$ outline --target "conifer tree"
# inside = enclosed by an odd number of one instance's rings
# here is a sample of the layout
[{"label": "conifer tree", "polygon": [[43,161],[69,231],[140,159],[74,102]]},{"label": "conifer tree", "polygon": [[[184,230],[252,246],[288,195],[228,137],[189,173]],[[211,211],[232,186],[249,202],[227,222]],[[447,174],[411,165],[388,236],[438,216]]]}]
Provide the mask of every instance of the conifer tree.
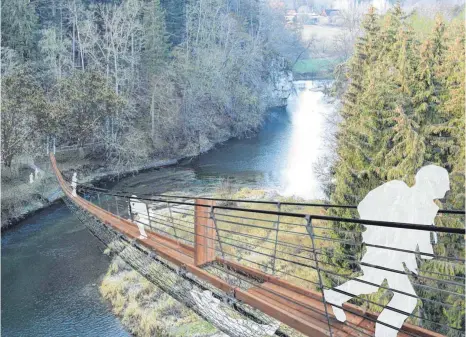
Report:
[{"label": "conifer tree", "polygon": [[[364,36],[358,41],[353,58],[349,61],[348,74],[350,81],[343,99],[342,118],[343,118],[338,136],[338,160],[334,168],[336,184],[332,197],[332,202],[339,204],[355,204],[360,201],[363,196],[378,183],[376,173],[371,168],[371,157],[373,145],[377,140],[373,137],[375,125],[371,113],[379,103],[375,98],[376,81],[371,75],[375,73],[373,67],[380,53],[380,46],[378,38],[380,33],[379,16],[375,13],[375,8],[371,7],[363,22]],[[357,266],[345,257],[349,254],[353,255],[360,253],[360,247],[352,245],[341,244],[332,251],[332,263],[344,269],[355,270]],[[334,236],[338,240],[354,239],[359,236],[358,232],[362,229],[359,225],[347,223],[333,223],[335,229]],[[329,210],[332,215],[347,217],[356,216],[356,212],[347,209]]]},{"label": "conifer tree", "polygon": [[[415,173],[423,166],[430,163],[446,167],[450,174],[451,192],[441,208],[464,209],[465,168],[464,113],[465,99],[464,85],[464,29],[462,25],[453,30],[438,17],[432,33],[426,40],[421,41],[404,19],[403,13],[395,7],[384,19],[380,27],[372,12],[368,14],[364,23],[365,34],[356,47],[355,55],[348,64],[349,83],[343,97],[342,119],[338,136],[338,159],[333,169],[335,184],[331,199],[334,204],[357,204],[372,189],[389,180],[401,179],[411,186],[414,182]],[[449,336],[459,336],[464,327],[464,301],[457,284],[463,283],[465,272],[463,265],[440,259],[435,259],[428,261],[418,260],[421,278],[413,280],[417,294],[426,299],[420,303],[417,314],[427,320],[412,319],[419,325]],[[357,263],[351,263],[360,257],[361,247],[353,244],[358,238],[362,226],[335,222],[333,238],[339,240],[327,254],[325,262],[334,266],[336,272],[343,274],[358,271]],[[438,233],[438,242],[434,247],[435,254],[451,257],[464,257],[464,240],[458,236]],[[453,227],[464,227],[464,217],[455,218],[438,216],[435,225]],[[330,210],[329,214],[346,217],[358,217],[357,213],[346,210]],[[326,285],[334,285],[342,282],[326,274]],[[372,301],[382,302],[381,295],[376,294],[369,296]],[[381,307],[371,306],[370,310],[380,311]],[[448,292],[432,291],[432,288],[445,290]],[[448,37],[448,30],[454,33]]]},{"label": "conifer tree", "polygon": [[447,157],[448,149],[451,145],[450,141],[442,136],[439,126],[444,124],[449,118],[444,114],[439,106],[440,102],[440,96],[444,90],[445,81],[442,78],[440,71],[443,67],[446,47],[445,46],[445,25],[441,17],[437,15],[436,24],[429,40],[426,42],[427,46],[421,50],[421,64],[424,75],[420,77],[419,84],[426,86],[420,90],[415,103],[419,103],[418,110],[427,114],[425,121],[426,127],[425,131],[426,135],[426,140],[429,145],[426,155],[426,161],[436,163],[447,163]]},{"label": "conifer tree", "polygon": [[[437,64],[437,73],[439,97],[439,102],[435,117],[427,128],[431,141],[428,146],[432,148],[429,160],[446,167],[450,173],[450,182],[451,190],[441,208],[464,209],[465,191],[464,165],[465,157],[465,122],[464,118],[465,96],[465,64],[464,50],[465,46],[464,31],[464,26],[460,24],[452,29],[453,35],[437,54],[443,56]],[[461,293],[461,287],[440,282],[425,282],[430,286],[450,291],[450,294],[431,292],[424,289],[419,290],[424,297],[437,300],[446,304],[443,306],[423,304],[422,313],[428,318],[448,325],[454,329],[439,331],[451,336],[460,336],[465,326],[464,297]],[[463,285],[465,272],[465,265],[437,259],[421,263],[421,274]],[[458,236],[446,234],[439,234],[439,244],[435,246],[435,253],[444,256],[464,258],[464,240]],[[458,217],[439,217],[435,225],[464,228],[464,216]],[[427,328],[438,330],[438,327],[426,323]],[[434,37],[440,26],[436,25]]]},{"label": "conifer tree", "polygon": [[2,1],[1,6],[2,17],[1,24],[1,33],[2,45],[15,50],[19,56],[24,58],[24,60],[29,60],[35,52],[37,29],[39,19],[36,13],[36,1],[20,0],[13,0],[9,1]]}]

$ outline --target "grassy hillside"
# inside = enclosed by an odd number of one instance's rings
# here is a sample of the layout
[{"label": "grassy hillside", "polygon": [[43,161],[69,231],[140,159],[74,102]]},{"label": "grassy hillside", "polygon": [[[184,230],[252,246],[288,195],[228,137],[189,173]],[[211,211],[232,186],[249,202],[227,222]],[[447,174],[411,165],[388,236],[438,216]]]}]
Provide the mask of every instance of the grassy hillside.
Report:
[{"label": "grassy hillside", "polygon": [[315,58],[313,59],[305,59],[297,61],[293,67],[293,73],[295,77],[299,77],[305,75],[323,79],[324,78],[331,78],[333,73],[333,69],[335,65],[339,63],[339,60],[335,58]]}]

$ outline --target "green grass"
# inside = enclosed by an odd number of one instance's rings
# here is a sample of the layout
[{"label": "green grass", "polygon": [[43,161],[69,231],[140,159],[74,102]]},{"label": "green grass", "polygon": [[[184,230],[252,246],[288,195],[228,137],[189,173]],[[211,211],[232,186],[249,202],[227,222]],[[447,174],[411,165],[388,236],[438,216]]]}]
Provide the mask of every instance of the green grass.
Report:
[{"label": "green grass", "polygon": [[111,303],[113,312],[120,317],[122,323],[133,336],[168,336],[172,337],[193,336],[209,336],[217,331],[211,324],[203,320],[192,311],[166,294],[134,270],[130,269],[127,265],[120,266],[124,263],[116,258],[111,265],[99,288],[102,297]]},{"label": "green grass", "polygon": [[323,74],[321,73],[328,74],[333,71],[333,67],[337,64],[337,60],[330,58],[317,58],[315,59],[308,59],[298,60],[293,67],[293,72],[301,74],[309,73],[318,74]]}]

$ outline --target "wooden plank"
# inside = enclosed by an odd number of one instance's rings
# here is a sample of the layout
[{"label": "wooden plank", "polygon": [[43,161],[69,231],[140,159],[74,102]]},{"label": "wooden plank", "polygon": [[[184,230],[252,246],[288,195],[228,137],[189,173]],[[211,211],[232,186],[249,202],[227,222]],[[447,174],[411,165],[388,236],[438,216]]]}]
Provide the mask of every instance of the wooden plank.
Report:
[{"label": "wooden plank", "polygon": [[[310,309],[306,309],[302,307],[298,304],[288,301],[284,298],[276,295],[272,295],[267,291],[259,287],[248,289],[248,292],[261,298],[272,306],[285,308],[289,313],[295,317],[299,317],[308,322],[312,322],[314,325],[319,326],[321,330],[329,331],[329,329],[325,315],[325,313],[321,312],[314,311]],[[332,332],[332,336],[338,337],[341,336],[343,337],[352,336],[343,330],[337,329],[333,325],[331,326]]]},{"label": "wooden plank", "polygon": [[[217,261],[218,261],[232,267],[234,269],[264,280],[271,284],[275,284],[283,288],[305,296],[322,301],[322,297],[321,293],[313,290],[303,288],[281,279],[275,276],[269,275],[259,270],[250,267],[244,266],[236,262],[227,260],[217,257]],[[342,307],[350,310],[346,311],[347,317],[353,317],[352,324],[356,324],[358,319],[362,321],[357,325],[364,329],[369,329],[370,325],[374,331],[375,327],[374,320],[378,319],[378,314],[367,311],[355,305],[348,303],[344,303]],[[402,327],[402,330],[421,337],[445,337],[444,335],[434,332],[412,324],[405,322]],[[411,336],[400,331],[399,337]],[[333,312],[330,305],[326,308],[328,308],[330,314],[334,317]],[[357,315],[363,315],[368,317],[371,319],[365,319]],[[350,311],[355,313],[354,315],[348,311]],[[322,309],[323,311],[323,305],[321,302]]]},{"label": "wooden plank", "polygon": [[[325,311],[324,302],[323,304],[322,298],[317,299],[300,294],[288,289],[278,285],[268,282],[262,285],[266,292],[268,290],[271,292],[279,294],[294,301],[303,305],[300,307],[312,307],[324,313]],[[347,321],[357,325],[361,322],[363,318],[361,317],[347,312]],[[333,311],[330,305],[327,305],[327,310],[330,315],[334,317]]]},{"label": "wooden plank", "polygon": [[[268,282],[261,285],[261,287],[251,289],[265,297],[271,298],[283,306],[307,315],[323,323],[326,327],[328,323],[325,314],[324,304],[320,301],[291,291],[271,283]],[[365,336],[373,334],[373,330],[355,329],[354,327],[358,325],[364,318],[348,313],[347,314],[347,323],[342,323],[336,320],[329,305],[328,304],[327,309],[330,316],[332,331],[343,331],[351,336]],[[363,330],[362,333],[357,330]]]},{"label": "wooden plank", "polygon": [[165,234],[161,234],[151,231],[153,230],[148,230],[149,233],[152,233],[152,235],[162,239],[166,241],[170,242],[178,246],[179,247],[188,254],[192,256],[194,256],[194,247],[191,245],[186,244],[181,242],[177,240],[164,235]]},{"label": "wooden plank", "polygon": [[282,305],[271,303],[268,298],[265,299],[238,288],[235,293],[236,298],[244,302],[278,320],[301,332],[308,336],[319,337],[330,336],[329,330],[323,328],[313,320],[307,320],[299,315],[295,315],[290,309]]},{"label": "wooden plank", "polygon": [[195,207],[195,223],[194,227],[195,231],[195,237],[194,258],[196,266],[200,266],[215,260],[215,224],[213,220],[208,217],[209,207],[200,206],[200,205],[213,206],[215,201],[211,201],[202,199],[196,199],[194,203],[198,204]]}]

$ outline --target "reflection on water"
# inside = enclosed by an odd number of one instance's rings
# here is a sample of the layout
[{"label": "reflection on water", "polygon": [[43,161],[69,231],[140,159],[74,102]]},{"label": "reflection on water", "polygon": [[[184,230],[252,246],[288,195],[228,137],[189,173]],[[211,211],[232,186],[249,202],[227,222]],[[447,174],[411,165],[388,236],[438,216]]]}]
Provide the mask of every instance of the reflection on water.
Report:
[{"label": "reflection on water", "polygon": [[291,96],[288,100],[288,109],[291,121],[290,139],[287,151],[286,160],[287,164],[284,171],[282,184],[285,195],[295,195],[306,199],[325,198],[319,182],[314,172],[313,167],[319,157],[325,149],[323,144],[324,120],[326,114],[333,109],[333,105],[329,104],[326,100],[323,92],[318,88],[324,83],[315,83],[308,81],[299,81],[294,83],[298,89],[297,93]]},{"label": "reflection on water", "polygon": [[295,81],[296,92],[288,100],[288,108],[272,108],[264,125],[258,134],[250,138],[232,139],[206,153],[175,167],[142,173],[130,178],[126,178],[114,185],[113,189],[148,194],[152,193],[177,192],[192,195],[205,195],[213,192],[222,179],[228,179],[231,184],[238,187],[242,186],[275,189],[281,193],[311,199],[324,197],[313,171],[313,166],[322,150],[322,131],[324,115],[334,108],[331,104],[326,103],[322,88],[326,82]]}]

